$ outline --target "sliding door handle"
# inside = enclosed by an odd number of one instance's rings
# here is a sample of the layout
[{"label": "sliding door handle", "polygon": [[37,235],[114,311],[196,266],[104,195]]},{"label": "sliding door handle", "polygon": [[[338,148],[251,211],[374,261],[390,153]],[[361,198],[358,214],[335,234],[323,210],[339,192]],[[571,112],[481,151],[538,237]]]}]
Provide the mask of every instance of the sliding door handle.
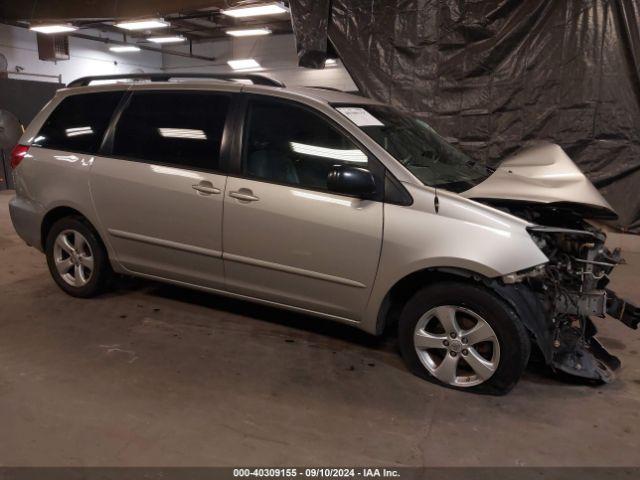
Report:
[{"label": "sliding door handle", "polygon": [[235,198],[239,200],[250,202],[258,201],[259,197],[255,196],[251,190],[243,188],[237,191],[233,191],[229,192],[229,196]]},{"label": "sliding door handle", "polygon": [[213,185],[199,184],[195,184],[191,186],[195,190],[203,194],[209,195],[214,194],[220,194],[221,190],[212,186]]}]

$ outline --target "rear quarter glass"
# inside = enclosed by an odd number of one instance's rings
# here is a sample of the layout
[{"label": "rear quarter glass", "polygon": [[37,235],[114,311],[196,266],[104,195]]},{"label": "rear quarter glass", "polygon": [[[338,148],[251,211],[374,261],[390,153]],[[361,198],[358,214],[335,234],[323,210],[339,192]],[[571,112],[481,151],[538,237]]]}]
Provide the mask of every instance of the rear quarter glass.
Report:
[{"label": "rear quarter glass", "polygon": [[54,109],[33,139],[32,144],[34,146],[66,151],[94,154],[98,152],[104,135],[107,129],[114,111],[125,93],[124,91],[108,91],[102,92],[72,95],[64,98]]}]

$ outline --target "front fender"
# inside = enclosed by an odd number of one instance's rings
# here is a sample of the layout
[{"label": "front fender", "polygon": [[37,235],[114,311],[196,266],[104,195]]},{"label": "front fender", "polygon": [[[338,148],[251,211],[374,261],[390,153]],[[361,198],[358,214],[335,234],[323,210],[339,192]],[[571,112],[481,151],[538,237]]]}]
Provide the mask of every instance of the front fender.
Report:
[{"label": "front fender", "polygon": [[406,186],[415,201],[410,207],[385,203],[384,237],[377,277],[361,325],[364,330],[375,333],[379,311],[387,294],[397,282],[414,273],[427,269],[454,268],[474,273],[483,278],[491,279],[546,263],[548,259],[531,238],[526,229],[529,223],[493,208],[465,199],[448,192],[438,192],[439,210],[435,212],[434,201],[435,192],[431,189],[412,186]]}]

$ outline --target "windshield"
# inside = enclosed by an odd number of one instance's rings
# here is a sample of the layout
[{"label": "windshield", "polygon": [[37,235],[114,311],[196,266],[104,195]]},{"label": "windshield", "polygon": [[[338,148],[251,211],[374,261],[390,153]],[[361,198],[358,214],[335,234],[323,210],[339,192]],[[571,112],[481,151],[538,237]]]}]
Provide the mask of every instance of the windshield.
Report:
[{"label": "windshield", "polygon": [[336,109],[348,118],[410,171],[425,185],[445,189],[458,193],[469,189],[486,179],[494,171],[490,168],[479,163],[454,147],[438,134],[424,121],[416,117],[389,106],[369,105],[335,105]]}]

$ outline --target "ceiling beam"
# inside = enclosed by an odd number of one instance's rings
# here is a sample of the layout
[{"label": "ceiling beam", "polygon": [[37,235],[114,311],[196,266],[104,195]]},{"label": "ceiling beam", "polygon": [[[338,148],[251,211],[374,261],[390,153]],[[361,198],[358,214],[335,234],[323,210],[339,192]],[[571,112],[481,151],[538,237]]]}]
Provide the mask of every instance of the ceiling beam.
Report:
[{"label": "ceiling beam", "polygon": [[[234,29],[265,27],[271,29],[274,35],[293,33],[292,26],[288,15],[284,19],[272,18],[233,18],[220,13],[220,9],[240,4],[244,5],[263,2],[265,0],[206,0],[206,4],[201,0],[153,0],[142,2],[103,0],[101,3],[94,0],[60,0],[52,2],[38,2],[34,0],[27,0],[12,2],[4,2],[0,1],[0,22],[9,23],[19,22],[23,27],[28,23],[45,21],[72,22],[81,29],[90,28],[105,32],[125,34],[132,39],[139,40],[146,39],[152,34],[180,34],[192,42],[204,42],[228,38],[225,30]],[[131,19],[142,16],[160,16],[171,23],[170,27],[157,32],[141,31],[132,31],[126,32],[114,26],[117,21],[124,18]],[[199,10],[191,10],[204,5],[206,8]]]},{"label": "ceiling beam", "polygon": [[291,23],[289,19],[281,21],[269,21],[253,24],[242,24],[230,26],[222,26],[217,24],[205,25],[199,22],[198,23],[181,18],[177,19],[173,18],[171,20],[173,30],[182,33],[192,36],[193,41],[198,42],[228,38],[230,38],[225,32],[230,29],[241,29],[262,27],[270,29],[273,35],[290,34],[292,33]]},{"label": "ceiling beam", "polygon": [[23,0],[19,1],[6,1],[0,2],[0,18],[4,21],[64,20],[68,21],[135,18],[152,16],[165,15],[181,11],[196,10],[204,8],[214,8],[223,9],[238,3],[238,0],[160,0],[130,1],[106,0],[99,1],[87,0],[68,0],[52,1]]},{"label": "ceiling beam", "polygon": [[[218,58],[211,56],[207,56],[172,50],[164,48],[150,46],[139,43],[133,43],[142,50],[150,51],[170,55],[192,58],[211,62],[215,62]],[[131,42],[126,42],[126,36],[123,36],[123,41],[114,40],[109,38],[99,37],[92,35],[81,33],[77,31],[66,34],[73,37],[102,43],[112,45],[131,45]],[[6,24],[21,28],[29,28],[26,25],[18,22],[5,22]]]},{"label": "ceiling beam", "polygon": [[[164,54],[184,57],[198,59],[213,62],[217,60],[217,58],[213,57],[189,53],[172,50],[164,48],[158,48],[137,43],[134,45],[143,50],[156,52]],[[74,37],[103,43],[113,45],[132,45],[129,43],[121,42],[96,36],[73,32],[73,33],[68,34]]]}]

